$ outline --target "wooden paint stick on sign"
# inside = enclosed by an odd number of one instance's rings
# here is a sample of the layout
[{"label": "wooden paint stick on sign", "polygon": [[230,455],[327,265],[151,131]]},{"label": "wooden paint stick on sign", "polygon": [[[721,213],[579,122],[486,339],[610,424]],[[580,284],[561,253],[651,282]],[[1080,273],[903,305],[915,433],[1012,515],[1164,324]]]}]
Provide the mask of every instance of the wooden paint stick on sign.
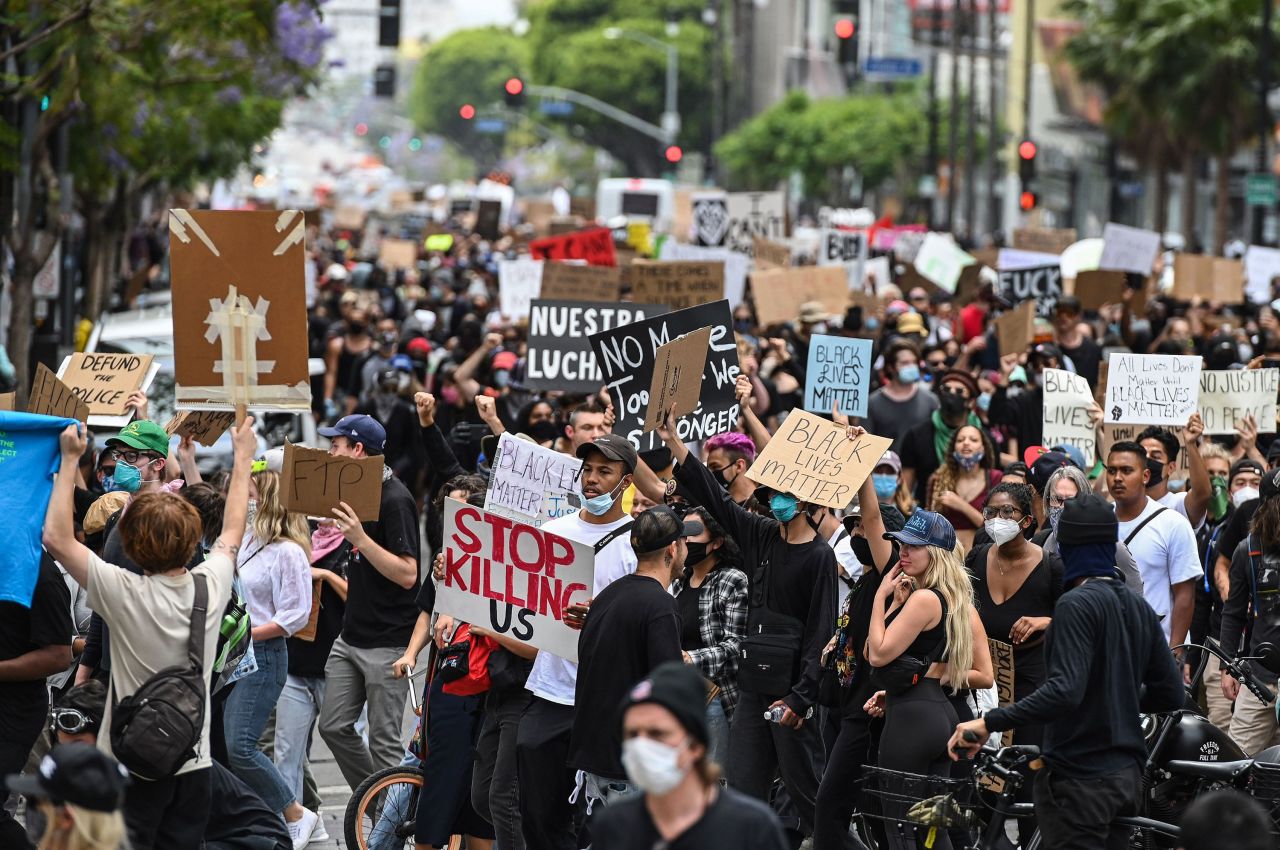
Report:
[{"label": "wooden paint stick on sign", "polygon": [[846,429],[800,409],[792,409],[783,424],[747,472],[748,477],[759,484],[792,494],[802,501],[822,504],[832,508],[845,508],[891,444],[892,439],[866,434],[851,440],[846,434]]},{"label": "wooden paint stick on sign", "polygon": [[1014,309],[1003,313],[995,322],[1001,356],[1025,351],[1034,338],[1034,323],[1036,315],[1036,301],[1030,300],[1024,302]]},{"label": "wooden paint stick on sign", "polygon": [[654,430],[661,424],[667,410],[674,406],[674,416],[678,418],[694,411],[699,405],[703,374],[709,350],[712,327],[703,327],[660,346],[655,353],[655,363],[649,391],[649,399],[643,427],[644,434]]},{"label": "wooden paint stick on sign", "polygon": [[618,302],[621,284],[621,269],[615,266],[584,265],[559,262],[544,262],[542,267],[539,297],[548,300]]},{"label": "wooden paint stick on sign", "polygon": [[659,261],[637,260],[629,266],[633,300],[644,303],[666,304],[673,311],[721,300],[725,297],[725,263],[713,261]]},{"label": "wooden paint stick on sign", "polygon": [[88,406],[90,415],[123,416],[131,410],[126,401],[130,393],[142,388],[154,357],[149,354],[117,354],[76,352],[71,355],[60,379]]},{"label": "wooden paint stick on sign", "polygon": [[38,363],[28,402],[28,412],[32,413],[79,420],[84,423],[89,415],[88,405],[83,401],[43,363]]},{"label": "wooden paint stick on sign", "polygon": [[283,459],[281,502],[287,510],[330,519],[339,502],[344,502],[355,511],[362,522],[377,521],[380,512],[384,462],[382,457],[356,458],[333,456],[325,450],[301,447],[287,442]]},{"label": "wooden paint stick on sign", "polygon": [[171,436],[190,436],[196,442],[207,447],[214,445],[224,432],[234,424],[236,416],[235,411],[179,411],[166,426],[167,433]]}]

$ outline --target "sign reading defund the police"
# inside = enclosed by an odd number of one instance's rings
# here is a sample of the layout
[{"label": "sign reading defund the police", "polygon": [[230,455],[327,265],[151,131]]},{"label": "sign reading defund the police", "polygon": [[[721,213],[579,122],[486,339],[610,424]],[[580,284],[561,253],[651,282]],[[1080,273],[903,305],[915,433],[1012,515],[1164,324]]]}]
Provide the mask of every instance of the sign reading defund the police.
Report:
[{"label": "sign reading defund the police", "polygon": [[591,335],[590,342],[603,376],[603,382],[610,390],[617,419],[613,433],[625,435],[641,452],[657,448],[661,443],[656,431],[645,434],[644,423],[658,350],[664,344],[701,328],[711,328],[709,350],[702,376],[700,404],[694,412],[677,420],[677,432],[681,441],[694,442],[731,430],[738,420],[738,406],[734,390],[739,364],[729,302],[723,300],[661,315]]},{"label": "sign reading defund the police", "polygon": [[588,337],[593,334],[669,312],[665,306],[644,304],[546,300],[534,299],[531,303],[528,348],[525,385],[533,389],[560,390],[571,393],[598,391],[605,381]]},{"label": "sign reading defund the police", "polygon": [[571,455],[545,448],[533,442],[516,438],[505,432],[500,437],[492,466],[484,506],[487,511],[539,527],[548,520],[570,513],[580,507],[577,491],[582,461]]},{"label": "sign reading defund the police", "polygon": [[1093,464],[1096,453],[1096,429],[1089,415],[1089,409],[1093,402],[1093,393],[1087,381],[1079,375],[1065,370],[1045,369],[1042,374],[1043,386],[1043,445],[1049,448],[1066,445],[1078,447],[1085,458],[1086,467]]},{"label": "sign reading defund the police", "polygon": [[594,571],[593,548],[452,499],[446,499],[444,523],[444,579],[437,584],[436,610],[575,662],[579,633],[564,624],[564,612],[573,604],[587,602],[592,594]]},{"label": "sign reading defund the police", "polygon": [[1029,300],[1036,301],[1038,316],[1050,316],[1056,301],[1063,296],[1061,269],[1058,265],[1045,265],[1000,271],[998,295],[1011,304],[1016,305]]},{"label": "sign reading defund the police", "polygon": [[1125,354],[1112,353],[1108,361],[1108,376],[1104,413],[1106,422],[1158,425],[1182,428],[1198,407],[1202,359],[1197,356]]},{"label": "sign reading defund the police", "polygon": [[851,416],[867,416],[867,404],[870,386],[872,341],[868,340],[821,335],[815,335],[810,338],[809,356],[806,370],[805,409],[830,414],[837,403],[841,413]]}]

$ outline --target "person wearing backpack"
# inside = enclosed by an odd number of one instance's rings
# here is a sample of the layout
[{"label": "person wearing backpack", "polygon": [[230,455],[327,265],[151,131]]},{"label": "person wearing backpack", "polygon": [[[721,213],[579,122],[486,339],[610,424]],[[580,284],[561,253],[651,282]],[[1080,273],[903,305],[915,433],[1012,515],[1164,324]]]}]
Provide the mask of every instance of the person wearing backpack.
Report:
[{"label": "person wearing backpack", "polygon": [[76,467],[87,443],[83,424],[69,425],[61,435],[61,463],[47,511],[43,537],[45,547],[87,591],[89,603],[112,630],[109,699],[97,745],[127,767],[133,775],[124,804],[125,820],[133,849],[198,847],[203,838],[210,811],[209,698],[204,667],[214,659],[222,614],[231,596],[235,562],[245,529],[250,468],[256,448],[252,417],[233,429],[234,465],[227,493],[222,530],[202,564],[187,570],[203,535],[199,514],[191,504],[171,493],[148,493],[133,500],[117,526],[125,553],[143,570],[139,576],[104,561],[74,538],[73,497]]}]

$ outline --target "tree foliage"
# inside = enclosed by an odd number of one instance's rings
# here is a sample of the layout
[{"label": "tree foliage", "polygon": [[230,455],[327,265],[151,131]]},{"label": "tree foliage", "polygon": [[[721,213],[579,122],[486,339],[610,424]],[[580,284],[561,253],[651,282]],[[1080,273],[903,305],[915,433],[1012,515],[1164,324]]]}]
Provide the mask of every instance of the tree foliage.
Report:
[{"label": "tree foliage", "polygon": [[464,104],[471,104],[480,112],[503,105],[505,81],[514,76],[524,79],[527,75],[526,44],[507,29],[496,27],[458,30],[430,47],[417,65],[409,100],[409,114],[415,125],[423,131],[439,134],[465,147],[475,143],[474,120],[468,121],[459,116],[459,108]]}]

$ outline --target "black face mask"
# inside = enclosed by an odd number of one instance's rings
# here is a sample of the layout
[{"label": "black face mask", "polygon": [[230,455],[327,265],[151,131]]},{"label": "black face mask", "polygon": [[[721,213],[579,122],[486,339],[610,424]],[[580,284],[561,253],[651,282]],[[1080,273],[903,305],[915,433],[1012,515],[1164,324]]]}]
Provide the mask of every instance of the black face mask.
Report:
[{"label": "black face mask", "polygon": [[686,542],[687,552],[685,563],[687,567],[692,568],[703,562],[709,555],[707,548],[709,544],[705,542]]},{"label": "black face mask", "polygon": [[851,549],[858,561],[865,566],[873,566],[872,554],[870,549],[869,542],[865,536],[853,536],[850,540]]},{"label": "black face mask", "polygon": [[968,404],[968,400],[962,394],[946,390],[939,392],[939,398],[942,415],[955,416],[964,412]]},{"label": "black face mask", "polygon": [[1147,490],[1157,486],[1163,481],[1163,476],[1165,463],[1149,458],[1147,460],[1147,467],[1150,473],[1150,478],[1146,485]]},{"label": "black face mask", "polygon": [[728,490],[732,482],[725,477],[725,470],[730,467],[725,467],[725,468],[713,470],[709,470],[717,482],[724,490]]}]

